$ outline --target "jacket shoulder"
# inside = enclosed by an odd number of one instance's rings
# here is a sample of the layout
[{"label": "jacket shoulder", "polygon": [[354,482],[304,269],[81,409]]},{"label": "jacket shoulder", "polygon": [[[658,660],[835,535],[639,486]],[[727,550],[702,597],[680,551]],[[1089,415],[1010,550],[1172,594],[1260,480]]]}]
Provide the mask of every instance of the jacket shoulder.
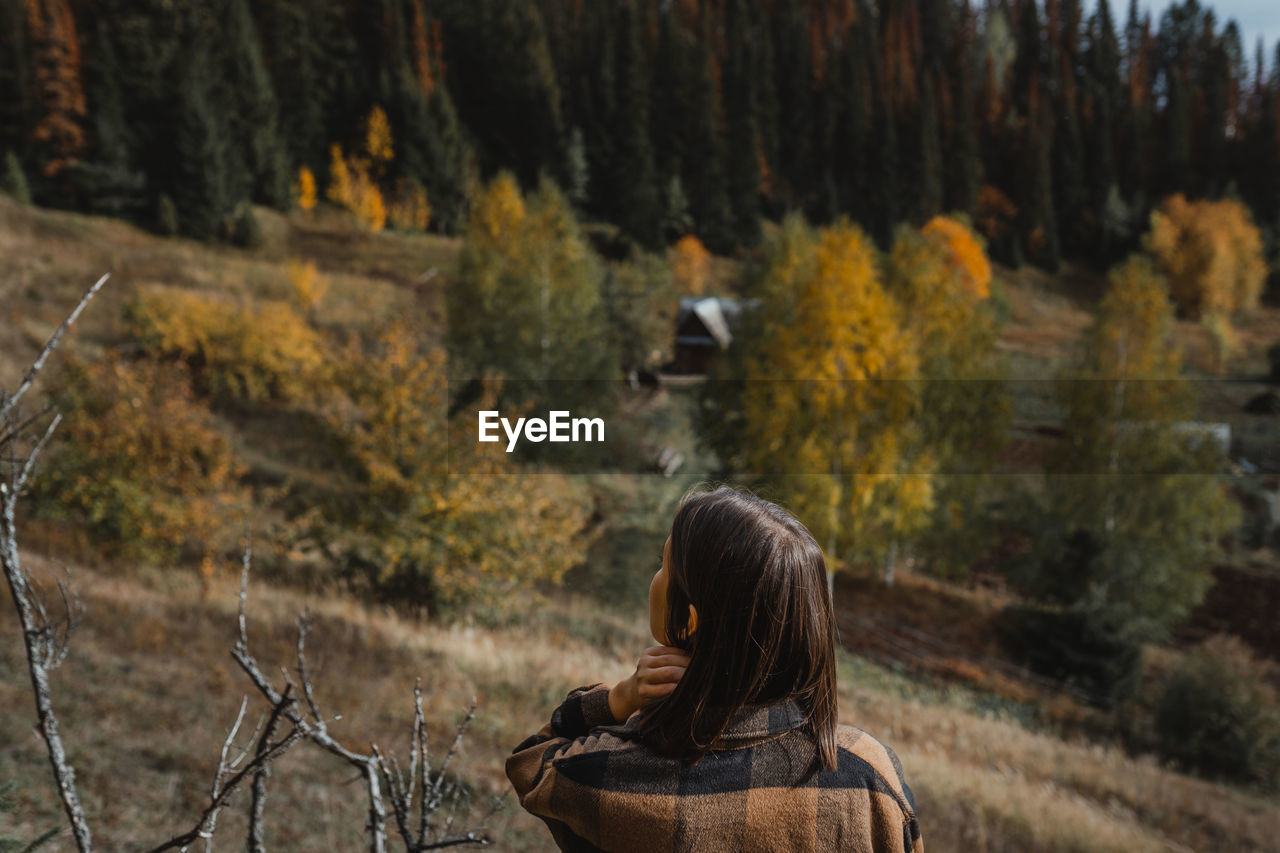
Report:
[{"label": "jacket shoulder", "polygon": [[901,762],[892,749],[864,730],[848,725],[839,725],[836,734],[838,764],[834,772],[840,784],[862,788],[890,796],[899,806],[908,818],[915,818],[915,806],[914,797],[905,779]]}]

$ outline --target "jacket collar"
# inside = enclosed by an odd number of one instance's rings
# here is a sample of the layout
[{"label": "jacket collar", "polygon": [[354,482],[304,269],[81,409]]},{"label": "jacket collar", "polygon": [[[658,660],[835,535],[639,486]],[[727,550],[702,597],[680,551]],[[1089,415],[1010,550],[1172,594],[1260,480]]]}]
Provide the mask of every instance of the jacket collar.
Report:
[{"label": "jacket collar", "polygon": [[[739,709],[733,715],[713,750],[737,749],[752,746],[775,739],[804,724],[807,720],[804,712],[795,701],[789,700],[785,702],[761,706],[750,706]],[[623,724],[605,728],[620,735],[634,734],[638,729],[643,714],[636,712]]]}]

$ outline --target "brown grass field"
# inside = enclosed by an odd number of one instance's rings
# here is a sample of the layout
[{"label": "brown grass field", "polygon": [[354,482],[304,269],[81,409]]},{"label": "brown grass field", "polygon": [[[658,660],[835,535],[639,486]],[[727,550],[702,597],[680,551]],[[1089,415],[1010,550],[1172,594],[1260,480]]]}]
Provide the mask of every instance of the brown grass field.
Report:
[{"label": "brown grass field", "polygon": [[[1007,713],[983,712],[980,693],[910,679],[848,654],[841,655],[841,721],[867,730],[897,750],[915,793],[928,850],[942,851],[1265,850],[1280,836],[1280,804],[1258,793],[1193,778],[1112,748],[1031,728]],[[330,731],[359,750],[372,742],[407,755],[412,685],[421,676],[433,745],[446,744],[454,721],[474,695],[479,713],[454,766],[479,794],[506,792],[503,757],[526,735],[542,725],[565,692],[576,685],[623,678],[648,642],[645,613],[621,613],[570,592],[560,592],[530,609],[522,624],[499,628],[417,623],[333,597],[314,597],[250,582],[249,641],[268,673],[292,662],[295,614],[308,607],[316,619],[308,642],[322,712],[343,715]],[[234,640],[237,582],[230,574],[219,579],[205,598],[191,574],[174,572],[129,578],[78,568],[72,576],[86,607],[86,619],[74,635],[70,655],[54,679],[61,724],[100,850],[139,850],[188,828],[204,802],[221,740],[250,685],[228,653]],[[344,764],[303,744],[279,761],[268,792],[268,841],[277,850],[361,850],[363,789]],[[0,704],[0,777],[20,783],[19,835],[58,825],[61,820],[42,744],[33,731],[34,711],[8,593],[0,601]],[[541,823],[524,813],[508,792],[506,806],[491,825],[500,850],[554,850]],[[242,794],[219,821],[219,835],[232,843],[244,830]],[[47,559],[26,555],[37,579],[53,569]]]}]

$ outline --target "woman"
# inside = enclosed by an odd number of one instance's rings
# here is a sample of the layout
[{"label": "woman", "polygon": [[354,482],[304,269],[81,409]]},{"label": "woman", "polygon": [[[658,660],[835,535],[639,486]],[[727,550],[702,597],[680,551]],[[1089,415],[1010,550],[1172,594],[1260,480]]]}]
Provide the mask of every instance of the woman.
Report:
[{"label": "woman", "polygon": [[516,747],[505,768],[524,808],[546,821],[560,849],[623,851],[923,851],[913,798],[894,752],[860,729],[838,725],[833,613],[822,552],[805,526],[777,505],[723,486],[715,491],[690,493],[680,504],[650,589],[650,627],[660,645],[646,650],[632,675],[612,687],[600,684],[574,689],[543,728]]}]

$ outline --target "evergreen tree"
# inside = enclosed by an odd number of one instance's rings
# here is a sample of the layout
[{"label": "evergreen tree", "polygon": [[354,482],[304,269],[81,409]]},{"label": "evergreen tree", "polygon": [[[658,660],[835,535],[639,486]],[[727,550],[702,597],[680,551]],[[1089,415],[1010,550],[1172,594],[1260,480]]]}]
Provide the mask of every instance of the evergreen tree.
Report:
[{"label": "evergreen tree", "polygon": [[75,170],[74,179],[81,205],[94,213],[137,218],[144,217],[149,203],[145,193],[146,177],[144,171],[136,166],[137,138],[126,117],[126,97],[120,86],[120,69],[113,35],[108,21],[99,17],[93,24],[86,68],[90,139],[89,155]]},{"label": "evergreen tree", "polygon": [[0,149],[25,152],[29,140],[32,104],[31,100],[30,57],[23,0],[0,0]]},{"label": "evergreen tree", "polygon": [[1118,196],[1119,177],[1117,171],[1115,143],[1115,116],[1123,107],[1120,77],[1120,51],[1108,0],[1099,0],[1098,7],[1088,24],[1088,44],[1085,54],[1085,72],[1083,97],[1092,120],[1085,129],[1089,203],[1092,218],[1102,257],[1108,259],[1116,242],[1125,236],[1113,231],[1107,211],[1108,202],[1114,192]]},{"label": "evergreen tree", "polygon": [[644,247],[655,248],[660,244],[661,210],[649,137],[649,111],[646,68],[641,47],[637,16],[632,2],[621,2],[615,29],[616,46],[613,52],[615,67],[612,77],[615,88],[611,128],[613,156],[608,166],[613,175],[612,185],[616,188],[617,222]]},{"label": "evergreen tree", "polygon": [[[215,91],[215,108],[223,112],[225,126],[231,140],[228,155],[228,173],[236,200],[252,200],[284,210],[291,204],[292,170],[284,144],[278,132],[278,108],[274,91],[262,57],[260,37],[246,0],[232,0],[224,6],[210,7],[211,16],[203,22],[221,34],[212,61],[221,85]],[[208,37],[201,33],[196,38]]]},{"label": "evergreen tree", "polygon": [[777,91],[786,95],[779,99],[778,124],[778,159],[776,170],[781,200],[784,206],[793,210],[802,209],[816,182],[814,153],[812,143],[814,135],[814,76],[811,46],[805,3],[795,0],[779,3],[774,31],[777,39],[776,56]]},{"label": "evergreen tree", "polygon": [[751,5],[738,0],[728,6],[728,33],[727,56],[724,77],[726,124],[728,140],[726,167],[729,205],[732,213],[735,239],[739,245],[754,246],[760,238],[760,163],[761,159],[756,69],[759,61],[757,45],[766,39],[758,24],[749,18]]},{"label": "evergreen tree", "polygon": [[481,4],[471,0],[441,0],[434,6],[443,24],[444,57],[451,93],[463,124],[472,132],[482,170],[490,174],[502,168],[512,168],[523,186],[532,187],[538,182],[540,173],[564,162],[565,137],[561,111],[561,96],[542,19],[537,6],[520,0],[493,0]]},{"label": "evergreen tree", "polygon": [[197,40],[188,47],[181,66],[172,136],[176,162],[172,196],[177,209],[179,226],[185,235],[205,240],[224,235],[227,217],[236,208],[238,183],[229,172],[234,162],[229,132],[216,107],[211,69],[212,59],[204,42]]},{"label": "evergreen tree", "polygon": [[914,194],[915,202],[914,219],[922,223],[941,212],[943,199],[942,168],[937,107],[932,74],[926,74],[921,88],[915,123],[919,134],[917,169],[918,181]]},{"label": "evergreen tree", "polygon": [[264,0],[258,4],[265,68],[270,76],[278,110],[278,128],[290,162],[307,166],[316,172],[325,164],[329,140],[326,134],[325,113],[330,107],[323,85],[323,67],[339,58],[324,54],[326,16],[333,16],[317,6],[316,0]]},{"label": "evergreen tree", "polygon": [[682,182],[687,189],[696,230],[706,247],[717,253],[728,253],[737,243],[733,229],[725,178],[725,144],[720,132],[723,115],[716,89],[713,70],[714,56],[707,43],[700,41],[695,44],[692,60],[692,76],[690,80],[690,122],[685,128]]},{"label": "evergreen tree", "polygon": [[948,76],[954,88],[954,112],[950,142],[944,162],[946,209],[972,214],[976,209],[980,182],[979,169],[980,161],[972,55],[974,44],[974,17],[968,0],[963,0],[960,10],[960,31],[954,43],[948,65]]}]

